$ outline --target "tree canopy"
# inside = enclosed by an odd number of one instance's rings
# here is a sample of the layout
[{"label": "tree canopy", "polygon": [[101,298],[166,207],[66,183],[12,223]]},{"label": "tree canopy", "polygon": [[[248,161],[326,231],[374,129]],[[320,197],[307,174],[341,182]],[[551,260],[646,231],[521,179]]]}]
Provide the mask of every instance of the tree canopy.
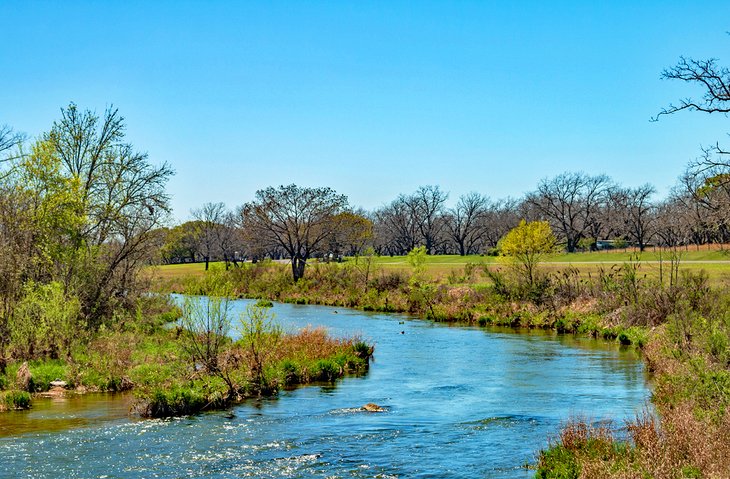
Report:
[{"label": "tree canopy", "polygon": [[348,201],[346,196],[336,193],[332,188],[308,188],[291,184],[287,186],[270,187],[256,192],[255,200],[242,206],[240,212],[242,224],[248,235],[252,235],[268,244],[282,248],[291,259],[293,279],[297,281],[303,277],[307,260],[313,255],[322,251],[328,240],[338,232],[341,221],[346,217],[339,215],[348,209]]}]

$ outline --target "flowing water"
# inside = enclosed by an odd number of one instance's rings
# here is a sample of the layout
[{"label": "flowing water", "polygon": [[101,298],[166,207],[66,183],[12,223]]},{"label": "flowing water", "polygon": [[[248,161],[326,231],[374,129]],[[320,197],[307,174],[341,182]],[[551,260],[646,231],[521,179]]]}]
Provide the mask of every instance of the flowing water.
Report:
[{"label": "flowing water", "polygon": [[[520,333],[504,330],[448,326],[396,315],[372,314],[335,308],[276,304],[273,309],[280,325],[292,330],[309,325],[326,327],[334,335],[360,334],[376,344],[374,360],[367,376],[347,378],[332,385],[316,385],[283,392],[275,399],[247,401],[228,410],[169,420],[140,420],[127,415],[130,396],[98,394],[66,399],[36,400],[31,411],[0,414],[0,478],[507,478],[527,478],[535,474],[522,466],[534,462],[535,454],[569,416],[583,416],[593,421],[612,419],[618,423],[640,411],[650,395],[641,361],[633,353],[593,340],[536,332]],[[371,401],[387,408],[383,413],[361,412],[358,407]],[[248,301],[237,301],[235,307],[241,311]]]}]

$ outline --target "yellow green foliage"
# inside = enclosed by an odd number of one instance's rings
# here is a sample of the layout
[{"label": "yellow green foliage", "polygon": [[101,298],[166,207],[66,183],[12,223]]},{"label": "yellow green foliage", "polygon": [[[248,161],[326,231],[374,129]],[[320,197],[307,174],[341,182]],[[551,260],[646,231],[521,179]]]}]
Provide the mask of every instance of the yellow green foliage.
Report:
[{"label": "yellow green foliage", "polygon": [[507,233],[499,242],[499,250],[507,262],[512,265],[515,269],[529,285],[534,285],[536,278],[536,269],[538,264],[555,251],[556,245],[556,239],[547,221],[535,221],[527,223],[523,219],[519,225]]}]

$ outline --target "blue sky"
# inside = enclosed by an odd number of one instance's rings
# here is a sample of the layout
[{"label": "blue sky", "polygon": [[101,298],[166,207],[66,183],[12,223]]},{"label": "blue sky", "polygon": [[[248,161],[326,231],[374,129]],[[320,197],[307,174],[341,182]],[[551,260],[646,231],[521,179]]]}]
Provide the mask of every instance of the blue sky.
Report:
[{"label": "blue sky", "polygon": [[329,186],[349,196],[352,205],[373,209],[424,184],[437,184],[451,193],[452,202],[465,192],[478,191],[494,198],[517,197],[534,188],[539,180],[568,170],[607,174],[625,185],[654,184],[663,196],[702,145],[728,140],[729,118],[687,112],[650,123],[650,118],[671,101],[700,93],[694,86],[659,80],[662,69],[675,64],[680,55],[702,58],[714,57],[730,67],[730,2],[620,2],[517,1],[369,2],[146,2],[45,2],[0,0],[0,122],[33,136],[47,130],[69,101],[101,113],[109,103],[119,108],[128,123],[128,139],[154,162],[168,161],[177,172],[169,186],[176,219],[185,220],[192,209],[208,201],[223,201],[231,208],[251,199],[256,190],[272,185]]}]

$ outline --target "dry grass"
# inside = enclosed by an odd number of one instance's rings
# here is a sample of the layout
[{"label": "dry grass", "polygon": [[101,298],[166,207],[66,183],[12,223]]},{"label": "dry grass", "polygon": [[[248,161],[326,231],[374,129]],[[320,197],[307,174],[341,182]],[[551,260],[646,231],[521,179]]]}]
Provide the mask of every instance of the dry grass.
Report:
[{"label": "dry grass", "polygon": [[276,353],[277,359],[292,358],[303,360],[316,360],[329,358],[346,350],[352,348],[354,344],[361,340],[359,337],[355,337],[343,339],[330,337],[324,328],[319,327],[317,328],[306,328],[295,334],[284,335],[281,340]]}]

